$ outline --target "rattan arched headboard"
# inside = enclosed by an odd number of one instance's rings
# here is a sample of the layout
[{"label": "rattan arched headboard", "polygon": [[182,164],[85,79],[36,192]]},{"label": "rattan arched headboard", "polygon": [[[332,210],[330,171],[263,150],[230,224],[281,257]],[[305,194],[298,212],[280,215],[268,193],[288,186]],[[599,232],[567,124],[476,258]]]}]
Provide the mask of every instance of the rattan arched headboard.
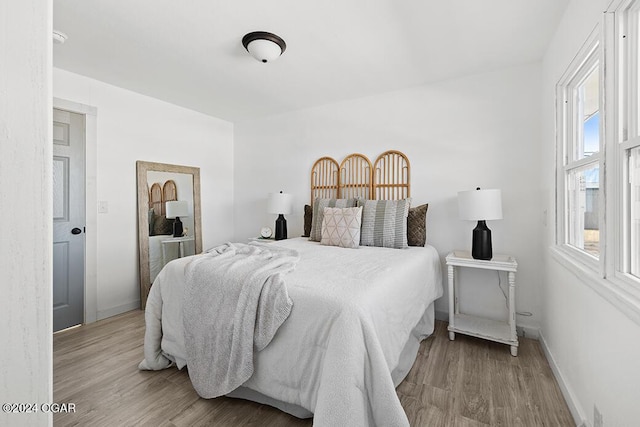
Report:
[{"label": "rattan arched headboard", "polygon": [[401,151],[389,150],[378,156],[373,166],[366,156],[356,153],[347,156],[339,165],[332,157],[322,157],[314,163],[311,173],[311,206],[315,198],[352,198],[359,197],[367,199],[386,200],[394,200],[410,197],[410,164],[408,158]]},{"label": "rattan arched headboard", "polygon": [[177,188],[175,182],[172,180],[168,180],[162,185],[156,182],[152,184],[149,193],[149,208],[154,210],[155,214],[159,216],[161,215],[165,215],[167,201],[173,201],[178,200],[177,195]]},{"label": "rattan arched headboard", "polygon": [[365,156],[357,152],[346,157],[340,165],[339,174],[339,189],[338,194],[339,198],[357,198],[372,199],[372,166],[370,160]]},{"label": "rattan arched headboard", "polygon": [[403,153],[394,150],[390,150],[379,155],[374,164],[374,173],[373,198],[377,200],[397,200],[410,197],[410,164],[408,159]]},{"label": "rattan arched headboard", "polygon": [[339,185],[338,174],[339,166],[337,161],[330,157],[322,157],[315,162],[312,168],[311,175],[311,206],[315,198],[338,198],[338,191]]}]

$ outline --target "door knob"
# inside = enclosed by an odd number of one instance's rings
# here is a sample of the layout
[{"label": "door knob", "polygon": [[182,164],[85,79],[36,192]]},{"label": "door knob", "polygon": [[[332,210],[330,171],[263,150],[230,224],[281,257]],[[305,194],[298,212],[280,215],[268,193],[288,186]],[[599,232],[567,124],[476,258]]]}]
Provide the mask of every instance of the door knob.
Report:
[{"label": "door knob", "polygon": [[71,230],[71,233],[75,235],[79,234],[83,231],[81,229],[76,227]]}]

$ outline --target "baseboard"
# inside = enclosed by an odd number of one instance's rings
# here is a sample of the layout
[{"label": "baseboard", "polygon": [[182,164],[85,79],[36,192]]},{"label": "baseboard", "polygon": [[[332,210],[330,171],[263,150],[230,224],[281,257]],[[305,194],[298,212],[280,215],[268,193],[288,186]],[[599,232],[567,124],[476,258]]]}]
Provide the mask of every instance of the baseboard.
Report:
[{"label": "baseboard", "polygon": [[98,310],[97,315],[97,320],[100,320],[114,316],[136,309],[140,307],[140,302],[141,301],[137,300],[130,303],[114,307],[109,308],[104,310]]},{"label": "baseboard", "polygon": [[564,378],[547,344],[542,331],[539,331],[539,337],[538,339],[556,380],[572,415],[576,426],[584,427],[589,426],[588,422],[583,410],[575,396],[570,386]]}]

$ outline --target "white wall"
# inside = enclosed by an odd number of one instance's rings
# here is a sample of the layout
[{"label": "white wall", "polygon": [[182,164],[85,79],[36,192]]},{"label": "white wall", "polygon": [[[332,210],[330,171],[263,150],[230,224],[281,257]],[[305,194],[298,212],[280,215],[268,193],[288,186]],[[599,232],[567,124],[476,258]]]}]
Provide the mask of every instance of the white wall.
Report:
[{"label": "white wall", "polygon": [[586,421],[587,425],[593,425],[594,404],[602,414],[605,426],[626,426],[637,425],[640,418],[638,385],[640,381],[640,327],[566,268],[561,259],[551,256],[550,247],[554,241],[555,153],[555,86],[586,39],[602,18],[602,14],[610,0],[574,0],[570,4],[543,61],[542,110],[543,114],[542,139],[542,165],[543,203],[549,213],[549,226],[544,230],[543,249],[544,274],[541,296],[544,309],[541,324],[542,341],[545,346],[578,422]]},{"label": "white wall", "polygon": [[140,160],[199,167],[201,175],[202,227],[203,248],[207,248],[231,239],[233,192],[233,127],[231,123],[59,69],[53,69],[53,96],[97,108],[97,200],[108,202],[108,213],[97,215],[97,303],[98,319],[139,307],[137,220],[136,161]]},{"label": "white wall", "polygon": [[[428,242],[437,248],[443,258],[452,249],[470,249],[473,223],[457,219],[457,191],[480,188],[502,188],[504,220],[488,222],[493,234],[494,253],[514,254],[519,263],[517,282],[517,309],[534,313],[534,317],[519,317],[518,324],[536,328],[540,309],[538,290],[540,285],[539,233],[541,221],[539,182],[540,66],[528,65],[515,68],[438,83],[239,123],[235,125],[235,237],[241,239],[258,235],[261,226],[274,226],[275,215],[265,214],[267,193],[282,190],[295,196],[295,212],[287,216],[289,236],[302,235],[303,205],[309,202],[310,168],[316,159],[327,154],[339,162],[350,153],[359,152],[373,159],[387,149],[397,149],[407,154],[412,166],[412,189],[413,205],[428,203]],[[480,313],[506,318],[505,300],[497,286],[497,276],[479,274],[477,278],[465,277],[467,301],[477,301]],[[437,302],[437,311],[447,312],[447,295]]]},{"label": "white wall", "polygon": [[[0,370],[0,403],[46,403],[52,401],[52,303],[51,294],[52,284],[51,163],[52,157],[51,136],[51,49],[52,1],[23,0],[0,3],[0,124],[0,204],[2,208],[2,218],[0,222],[0,287],[2,294],[0,301],[0,340],[2,344]],[[52,419],[49,413],[14,414],[0,411],[0,425],[7,426],[51,425]]]}]

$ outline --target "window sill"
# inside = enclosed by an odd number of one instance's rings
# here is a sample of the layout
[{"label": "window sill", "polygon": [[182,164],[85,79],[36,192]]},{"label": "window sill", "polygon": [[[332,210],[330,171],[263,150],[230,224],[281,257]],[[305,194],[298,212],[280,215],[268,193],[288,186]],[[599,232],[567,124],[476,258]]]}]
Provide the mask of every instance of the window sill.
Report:
[{"label": "window sill", "polygon": [[640,325],[640,281],[627,275],[622,275],[607,279],[600,277],[600,273],[591,266],[579,260],[568,251],[559,246],[554,246],[550,248],[550,254],[552,259],[572,273],[583,283],[591,288],[598,294],[637,324]]}]

